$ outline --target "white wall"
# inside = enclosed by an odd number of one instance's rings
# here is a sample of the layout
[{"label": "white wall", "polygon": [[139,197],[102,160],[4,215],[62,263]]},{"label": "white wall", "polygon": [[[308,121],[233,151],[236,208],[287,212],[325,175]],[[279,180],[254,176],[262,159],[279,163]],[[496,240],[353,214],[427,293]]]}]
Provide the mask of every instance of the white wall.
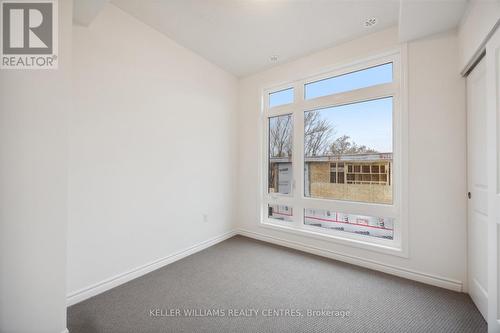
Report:
[{"label": "white wall", "polygon": [[460,56],[459,67],[461,71],[464,68],[484,41],[491,30],[500,18],[500,0],[470,0],[466,13],[465,13],[459,28],[459,46]]},{"label": "white wall", "polygon": [[63,332],[66,327],[66,299],[65,295],[66,253],[68,127],[67,118],[70,107],[71,33],[72,1],[59,1],[59,70],[0,70],[0,332],[45,333]]},{"label": "white wall", "polygon": [[[74,26],[73,38],[74,102],[70,130],[68,260],[68,293],[70,294],[177,252],[200,242],[225,233],[232,229],[237,157],[235,140],[237,80],[228,74],[112,5],[107,5],[89,28]],[[203,222],[202,216],[208,213],[208,222]]]},{"label": "white wall", "polygon": [[259,236],[272,237],[359,258],[381,264],[387,271],[387,264],[407,272],[416,272],[421,280],[429,282],[427,277],[439,285],[455,288],[466,280],[466,196],[465,145],[466,141],[465,84],[458,72],[458,45],[456,33],[452,32],[413,42],[408,45],[409,109],[409,218],[409,259],[374,252],[269,229],[259,225],[259,143],[258,131],[261,93],[263,87],[294,80],[336,65],[341,65],[398,47],[397,29],[389,29],[297,60],[243,79],[240,83],[239,108],[240,152],[238,226]]}]

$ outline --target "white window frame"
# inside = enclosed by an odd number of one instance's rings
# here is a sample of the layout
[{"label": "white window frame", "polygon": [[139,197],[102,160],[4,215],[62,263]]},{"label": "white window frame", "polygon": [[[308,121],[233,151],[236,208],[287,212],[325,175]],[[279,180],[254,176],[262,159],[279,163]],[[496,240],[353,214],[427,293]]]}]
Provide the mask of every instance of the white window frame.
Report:
[{"label": "white window frame", "polygon": [[[406,98],[406,67],[407,51],[405,43],[400,48],[343,66],[323,71],[322,73],[279,85],[263,87],[260,134],[261,141],[260,162],[260,180],[259,188],[261,208],[260,221],[261,226],[333,242],[408,258],[407,206],[408,172],[408,122]],[[304,143],[303,138],[304,112],[327,107],[332,107],[393,96],[393,204],[368,203],[307,197],[304,196]],[[284,195],[277,193],[268,193],[268,142],[269,124],[268,117],[292,114],[293,126],[293,149],[292,158],[293,178],[291,195]],[[394,236],[392,240],[334,230],[322,229],[304,224],[304,212],[306,208],[323,209],[345,213],[394,218]],[[304,93],[305,84],[332,77],[369,68],[393,62],[393,82],[305,100]],[[268,204],[290,205],[293,210],[293,223],[268,218]],[[294,103],[269,108],[269,93],[294,87]]]}]

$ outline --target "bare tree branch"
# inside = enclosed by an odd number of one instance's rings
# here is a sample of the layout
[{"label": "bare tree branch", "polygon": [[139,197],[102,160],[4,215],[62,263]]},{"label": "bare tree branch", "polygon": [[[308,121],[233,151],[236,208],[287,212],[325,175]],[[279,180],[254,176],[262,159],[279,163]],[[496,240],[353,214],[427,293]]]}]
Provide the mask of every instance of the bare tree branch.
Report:
[{"label": "bare tree branch", "polygon": [[305,156],[315,156],[326,155],[331,137],[334,133],[334,129],[327,119],[322,119],[320,113],[317,111],[310,111],[304,113],[304,150]]},{"label": "bare tree branch", "polygon": [[[304,113],[304,153],[306,157],[332,155],[372,153],[378,153],[375,149],[370,148],[363,145],[358,146],[348,135],[344,135],[334,138],[335,132],[335,128],[328,120],[321,117],[321,113],[317,111],[309,111]],[[292,142],[293,132],[292,119],[291,115],[287,115],[270,118],[269,129],[269,141],[270,157],[292,157]]]},{"label": "bare tree branch", "polygon": [[269,130],[270,154],[271,157],[288,157],[292,155],[292,129],[291,114],[286,116],[282,116],[276,117],[270,119]]}]

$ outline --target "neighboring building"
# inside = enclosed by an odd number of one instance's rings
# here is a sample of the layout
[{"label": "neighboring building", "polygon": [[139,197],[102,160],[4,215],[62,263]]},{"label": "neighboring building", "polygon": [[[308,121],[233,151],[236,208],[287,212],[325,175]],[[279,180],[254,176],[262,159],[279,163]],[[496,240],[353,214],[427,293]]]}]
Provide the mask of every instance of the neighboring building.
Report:
[{"label": "neighboring building", "polygon": [[[321,198],[378,203],[392,203],[392,153],[369,153],[365,154],[350,154],[330,156],[306,157],[305,162],[305,196]],[[270,191],[286,194],[291,192],[292,168],[291,159],[287,157],[282,158],[271,158],[270,163],[270,173],[269,177]]]},{"label": "neighboring building", "polygon": [[283,194],[287,194],[291,193],[291,186],[293,178],[293,172],[292,165],[290,157],[285,157],[281,158],[272,158],[270,162],[269,185],[270,192],[274,192]]}]

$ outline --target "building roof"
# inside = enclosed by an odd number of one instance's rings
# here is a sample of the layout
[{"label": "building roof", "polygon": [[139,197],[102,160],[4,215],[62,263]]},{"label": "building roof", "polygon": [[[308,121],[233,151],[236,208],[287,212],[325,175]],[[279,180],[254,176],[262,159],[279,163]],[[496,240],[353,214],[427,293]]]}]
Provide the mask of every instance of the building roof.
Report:
[{"label": "building roof", "polygon": [[[365,162],[392,161],[393,157],[393,153],[364,153],[362,154],[354,154],[332,155],[318,156],[306,157],[304,161],[308,162]],[[291,157],[272,157],[270,162],[280,163],[284,163],[291,162]]]}]

